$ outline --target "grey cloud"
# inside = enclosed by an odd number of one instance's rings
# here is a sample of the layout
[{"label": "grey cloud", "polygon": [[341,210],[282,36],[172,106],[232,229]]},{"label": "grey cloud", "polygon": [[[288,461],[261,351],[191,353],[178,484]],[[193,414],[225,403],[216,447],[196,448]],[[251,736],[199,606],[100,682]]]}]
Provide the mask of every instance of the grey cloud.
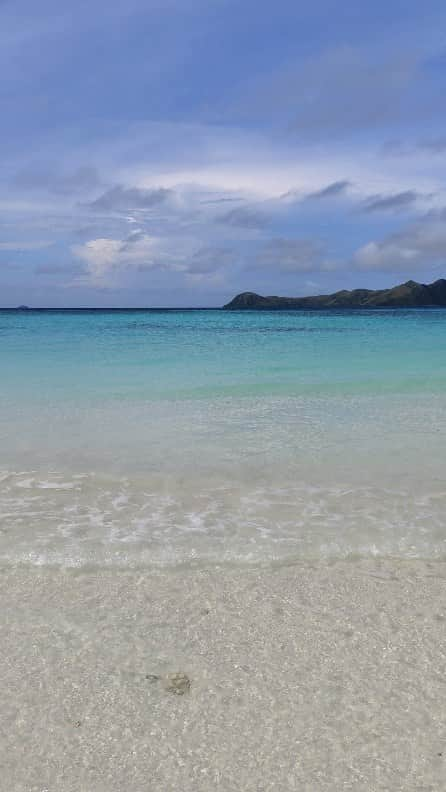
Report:
[{"label": "grey cloud", "polygon": [[389,139],[384,142],[381,147],[381,151],[384,156],[402,156],[409,153],[411,151],[413,151],[413,147],[408,145],[401,140],[397,139]]},{"label": "grey cloud", "polygon": [[47,240],[35,240],[29,241],[23,240],[21,241],[8,241],[0,242],[0,251],[8,251],[21,252],[41,250],[50,247],[54,242]]},{"label": "grey cloud", "polygon": [[417,145],[419,149],[435,154],[441,154],[446,152],[446,136],[442,136],[442,137],[420,140]]},{"label": "grey cloud", "polygon": [[367,212],[384,211],[396,211],[408,208],[414,205],[417,201],[419,199],[423,197],[421,194],[413,190],[406,191],[390,195],[378,195],[370,197],[363,205],[363,211]]},{"label": "grey cloud", "polygon": [[390,56],[387,60],[380,58],[379,63],[367,58],[364,53],[352,48],[343,48],[329,54],[319,60],[308,63],[300,74],[299,108],[292,126],[295,132],[315,131],[340,133],[353,129],[368,128],[388,122],[402,115],[404,111],[404,99],[418,67],[417,58],[413,56]]},{"label": "grey cloud", "polygon": [[89,208],[102,211],[129,211],[137,209],[150,209],[164,203],[173,195],[173,191],[166,188],[148,189],[143,189],[134,187],[130,188],[126,188],[120,185],[116,185],[88,204]]},{"label": "grey cloud", "polygon": [[254,258],[251,265],[254,268],[258,267],[285,272],[308,272],[322,267],[323,247],[320,242],[309,239],[298,239],[276,238],[268,241],[258,252]]},{"label": "grey cloud", "polygon": [[101,220],[100,222],[90,223],[88,225],[80,226],[73,228],[71,232],[74,237],[83,241],[87,241],[92,238],[97,237],[103,237],[124,234],[128,228],[128,224],[123,221],[116,221],[114,218],[110,221]]},{"label": "grey cloud", "polygon": [[413,156],[413,153],[422,152],[434,155],[439,155],[446,152],[446,135],[434,138],[427,138],[416,141],[389,140],[385,142],[382,148],[383,153],[388,156],[394,156],[398,157]]},{"label": "grey cloud", "polygon": [[380,241],[372,241],[364,245],[355,252],[352,262],[357,268],[365,270],[413,270],[446,262],[446,227],[444,214],[440,212],[438,214],[430,213],[421,220],[409,225],[398,233],[392,234]]},{"label": "grey cloud", "polygon": [[13,187],[21,189],[32,190],[43,190],[58,195],[66,195],[86,193],[98,188],[101,184],[101,180],[98,172],[94,167],[88,166],[82,166],[70,172],[59,172],[52,166],[39,165],[26,168],[17,173],[12,182]]},{"label": "grey cloud", "polygon": [[409,88],[420,73],[420,54],[403,52],[374,53],[372,48],[366,49],[344,46],[287,66],[279,71],[245,85],[233,113],[238,117],[261,121],[274,119],[276,123],[286,124],[289,132],[304,137],[341,135],[357,129],[369,129],[413,114],[413,102]]},{"label": "grey cloud", "polygon": [[236,208],[216,218],[219,223],[226,224],[233,227],[249,229],[255,230],[263,228],[270,222],[270,218],[263,212],[259,210],[247,207],[239,207],[241,208]]},{"label": "grey cloud", "polygon": [[243,198],[239,197],[222,197],[217,199],[203,200],[199,202],[203,205],[221,204],[226,203],[240,202],[244,200]]},{"label": "grey cloud", "polygon": [[200,274],[212,272],[226,267],[236,262],[237,258],[235,253],[230,249],[210,246],[201,248],[195,252],[187,263],[187,271],[191,273],[198,273]]},{"label": "grey cloud", "polygon": [[132,246],[145,239],[145,235],[143,231],[138,230],[129,234],[123,241],[120,250],[123,253],[131,249]]},{"label": "grey cloud", "polygon": [[37,266],[34,270],[35,274],[40,275],[73,275],[80,274],[84,271],[82,267],[74,264],[62,265],[58,265],[44,264]]},{"label": "grey cloud", "polygon": [[[237,262],[237,255],[232,249],[210,245],[201,247],[189,256],[171,254],[168,250],[160,251],[148,262],[143,262],[138,265],[137,269],[141,270],[157,268],[182,272],[192,275],[210,275],[230,266]],[[138,239],[126,239],[121,246],[119,253],[125,258],[130,253],[132,244],[136,244],[140,241],[144,241],[144,234],[140,234]]]},{"label": "grey cloud", "polygon": [[324,188],[320,190],[307,194],[306,199],[317,199],[332,198],[337,197],[345,193],[351,185],[351,182],[347,180],[334,181],[336,182],[331,183]]},{"label": "grey cloud", "polygon": [[71,174],[62,175],[54,187],[54,192],[69,193],[78,193],[87,192],[98,187],[101,183],[100,177],[96,169],[92,167],[86,166],[79,168]]}]

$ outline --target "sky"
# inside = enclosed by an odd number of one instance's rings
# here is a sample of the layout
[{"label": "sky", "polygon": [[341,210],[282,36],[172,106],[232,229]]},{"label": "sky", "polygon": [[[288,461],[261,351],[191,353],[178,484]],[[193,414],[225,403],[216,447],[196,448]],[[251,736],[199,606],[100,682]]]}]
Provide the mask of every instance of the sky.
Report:
[{"label": "sky", "polygon": [[220,306],[242,291],[295,296],[359,287],[383,288],[411,279],[428,283],[446,274],[446,5],[436,0],[376,0],[372,3],[353,0],[91,0],[0,0],[0,306],[66,307]]}]

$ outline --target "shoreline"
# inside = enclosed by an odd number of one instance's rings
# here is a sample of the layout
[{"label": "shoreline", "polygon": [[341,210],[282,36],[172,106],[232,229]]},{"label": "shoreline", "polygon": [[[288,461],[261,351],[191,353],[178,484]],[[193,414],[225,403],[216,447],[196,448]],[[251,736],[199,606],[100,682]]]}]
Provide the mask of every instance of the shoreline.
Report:
[{"label": "shoreline", "polygon": [[[206,791],[216,789],[249,792],[271,790],[439,790],[446,787],[446,561],[376,560],[292,564],[266,567],[214,567],[168,570],[62,570],[34,567],[1,568],[0,573],[2,612],[0,643],[3,697],[0,758],[5,787],[16,792],[106,792],[154,790]],[[178,696],[170,687],[173,674],[185,674],[190,682]]]}]

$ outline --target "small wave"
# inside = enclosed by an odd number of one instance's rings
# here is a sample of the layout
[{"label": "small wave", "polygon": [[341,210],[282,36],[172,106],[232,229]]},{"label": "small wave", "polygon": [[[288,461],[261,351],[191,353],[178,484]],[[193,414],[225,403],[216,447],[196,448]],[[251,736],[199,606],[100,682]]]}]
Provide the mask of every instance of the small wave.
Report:
[{"label": "small wave", "polygon": [[418,493],[370,487],[333,486],[324,487],[302,482],[273,487],[230,481],[206,486],[202,479],[174,480],[141,480],[105,478],[90,474],[69,477],[61,474],[9,473],[0,475],[0,559],[7,563],[52,563],[81,566],[87,563],[122,564],[172,564],[193,561],[260,562],[273,559],[349,558],[353,555],[411,558],[440,558],[446,555],[444,516],[446,512],[446,490]]}]

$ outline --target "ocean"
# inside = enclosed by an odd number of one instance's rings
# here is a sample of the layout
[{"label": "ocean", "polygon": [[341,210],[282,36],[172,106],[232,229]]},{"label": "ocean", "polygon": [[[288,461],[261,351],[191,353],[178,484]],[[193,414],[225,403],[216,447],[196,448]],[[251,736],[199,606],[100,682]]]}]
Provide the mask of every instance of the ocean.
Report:
[{"label": "ocean", "polygon": [[207,563],[250,564],[367,557],[446,559],[446,309],[400,310],[379,311],[293,312],[228,312],[220,310],[90,311],[0,311],[0,560],[2,564],[141,567]]}]

